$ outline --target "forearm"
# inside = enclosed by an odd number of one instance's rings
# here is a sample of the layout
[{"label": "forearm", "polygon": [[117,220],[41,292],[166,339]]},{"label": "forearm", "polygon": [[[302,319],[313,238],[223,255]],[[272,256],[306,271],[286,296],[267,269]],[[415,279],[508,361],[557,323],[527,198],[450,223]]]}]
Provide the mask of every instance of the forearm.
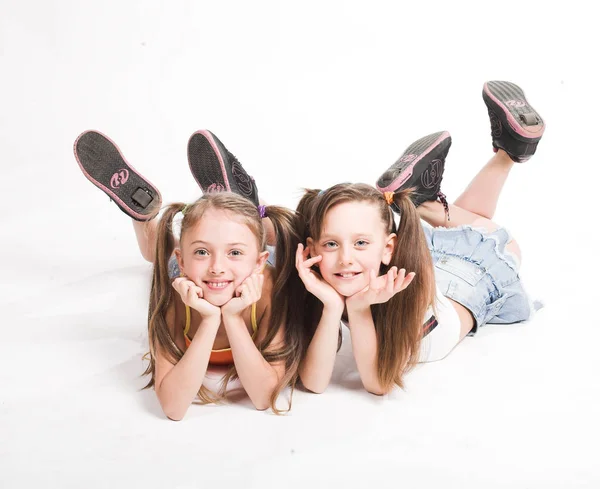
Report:
[{"label": "forearm", "polygon": [[379,383],[377,372],[377,361],[378,349],[376,333],[372,315],[370,308],[358,311],[348,310],[349,323],[353,352],[361,380],[365,389],[371,393],[381,395],[386,393]]},{"label": "forearm", "polygon": [[340,322],[343,310],[339,309],[329,309],[325,307],[314,335],[309,345],[305,358],[301,364],[299,370],[300,377],[304,386],[311,391],[317,393],[322,393],[328,385],[331,379],[338,347]]},{"label": "forearm", "polygon": [[236,315],[228,317],[224,314],[223,319],[230,345],[237,374],[241,383],[256,409],[263,410],[269,408],[271,395],[280,380],[274,367],[266,361],[256,346],[250,334],[242,317]]},{"label": "forearm", "polygon": [[219,320],[205,320],[200,325],[189,347],[181,359],[165,376],[156,388],[156,392],[164,412],[170,419],[177,420],[182,419],[201,387],[206,373],[211,351],[219,326]]}]

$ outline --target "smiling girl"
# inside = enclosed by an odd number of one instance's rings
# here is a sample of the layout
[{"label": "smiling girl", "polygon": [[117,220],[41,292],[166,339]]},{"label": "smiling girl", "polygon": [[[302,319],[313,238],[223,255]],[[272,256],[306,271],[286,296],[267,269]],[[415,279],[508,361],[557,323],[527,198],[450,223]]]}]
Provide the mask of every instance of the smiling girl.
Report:
[{"label": "smiling girl", "polygon": [[[142,255],[153,260],[154,266],[149,308],[149,335],[150,363],[146,372],[152,377],[147,387],[154,386],[159,401],[166,416],[174,420],[182,419],[191,403],[198,397],[202,403],[216,402],[224,397],[229,379],[237,376],[256,409],[275,408],[277,396],[285,386],[294,384],[300,359],[302,335],[299,329],[284,319],[297,315],[287,298],[303,289],[293,268],[293,250],[299,241],[294,229],[294,212],[275,206],[257,206],[252,200],[230,192],[207,194],[191,204],[178,203],[165,206],[161,219],[154,219],[160,207],[160,192],[130,166],[112,141],[96,131],[86,131],[75,141],[75,155],[85,175],[133,219]],[[208,364],[230,366],[218,393],[211,392],[203,385]],[[267,215],[274,228],[277,242],[275,268],[267,263],[266,235],[263,220]],[[175,215],[182,215],[180,235],[172,232]]]},{"label": "smiling girl", "polygon": [[[365,184],[339,184],[323,191],[308,191],[297,210],[305,219],[303,230],[306,246],[299,245],[296,256],[298,273],[311,295],[305,326],[310,343],[299,371],[304,386],[313,392],[323,392],[330,380],[339,343],[340,319],[349,327],[353,351],[360,377],[366,390],[376,394],[388,393],[395,385],[402,387],[404,374],[417,364],[442,359],[468,334],[473,334],[485,323],[512,323],[527,320],[532,312],[519,278],[520,248],[506,230],[492,221],[501,190],[514,163],[527,161],[534,153],[545,128],[542,117],[529,105],[520,87],[508,82],[487,82],[482,95],[489,111],[495,154],[452,206],[439,189],[451,139],[447,132],[434,133],[413,143],[377,182],[378,190]],[[399,214],[398,226],[393,211]]]}]

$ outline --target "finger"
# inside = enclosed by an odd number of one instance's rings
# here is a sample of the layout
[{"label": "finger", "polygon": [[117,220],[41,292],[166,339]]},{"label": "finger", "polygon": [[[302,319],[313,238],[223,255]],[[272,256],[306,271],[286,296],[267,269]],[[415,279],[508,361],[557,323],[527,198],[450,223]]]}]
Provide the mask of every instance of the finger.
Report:
[{"label": "finger", "polygon": [[318,255],[316,256],[305,261],[304,260],[303,266],[307,268],[309,268],[313,266],[315,264],[323,260],[321,255]]},{"label": "finger", "polygon": [[403,285],[405,277],[405,269],[400,269],[400,270],[397,277],[395,278],[394,283],[394,294],[404,289]]},{"label": "finger", "polygon": [[251,301],[252,297],[251,291],[248,283],[243,283],[240,289],[240,293],[239,296],[244,302],[248,303]]},{"label": "finger", "polygon": [[183,277],[181,278],[176,279],[178,282],[178,286],[179,290],[183,290],[185,293],[186,288],[192,286],[192,287],[196,287],[196,283],[192,281],[187,278]]},{"label": "finger", "polygon": [[259,278],[259,281],[257,287],[258,287],[257,294],[257,302],[262,296],[262,292],[264,284],[264,275],[261,274]]},{"label": "finger", "polygon": [[305,247],[303,251],[303,255],[306,259],[308,257],[310,253],[310,249],[307,247],[306,248]]},{"label": "finger", "polygon": [[395,286],[395,291],[397,292],[406,289],[410,283],[411,283],[414,278],[416,274],[413,271],[406,276],[399,276],[397,279]]},{"label": "finger", "polygon": [[243,291],[245,286],[245,283],[241,283],[236,289],[235,292],[234,297],[241,297]]},{"label": "finger", "polygon": [[300,243],[299,242],[296,252],[296,263],[297,267],[298,265],[302,260],[303,255],[303,251],[304,249],[302,244]]},{"label": "finger", "polygon": [[385,288],[387,281],[387,274],[385,274],[381,276],[377,276],[377,274],[374,270],[373,272],[375,275],[375,279],[372,286],[374,289],[379,290]]},{"label": "finger", "polygon": [[189,284],[183,284],[182,287],[182,298],[187,305],[191,304],[193,300],[192,292],[190,287]]},{"label": "finger", "polygon": [[261,290],[262,284],[260,279],[261,278],[257,276],[253,281],[252,300],[253,302],[257,302],[260,298],[261,294]]},{"label": "finger", "polygon": [[185,278],[179,277],[174,280],[173,279],[172,285],[176,290],[180,290],[181,286],[181,285],[185,280]]},{"label": "finger", "polygon": [[377,288],[377,276],[375,270],[371,269],[369,273],[369,289],[373,290],[374,292]]},{"label": "finger", "polygon": [[181,282],[177,282],[177,280],[175,281],[173,281],[172,286],[179,295],[183,298],[182,292],[181,289]]},{"label": "finger", "polygon": [[197,289],[200,289],[200,293],[201,293],[201,289],[194,284],[192,283],[188,283],[186,284],[187,288],[187,293],[190,299],[194,299],[198,298],[199,294],[199,290]]},{"label": "finger", "polygon": [[402,270],[401,268],[396,278],[395,279],[396,283],[402,283],[404,280],[406,272],[407,271],[403,268]]},{"label": "finger", "polygon": [[251,280],[249,280],[248,285],[250,295],[254,298],[258,297],[259,293],[260,283],[260,277],[258,274],[254,274],[251,276]]},{"label": "finger", "polygon": [[405,278],[404,283],[404,288],[408,287],[413,280],[415,278],[416,274],[415,272],[412,272]]},{"label": "finger", "polygon": [[386,280],[385,289],[387,293],[390,297],[393,295],[394,291],[394,285],[395,273],[397,273],[397,269],[393,266],[388,272],[386,275]]}]

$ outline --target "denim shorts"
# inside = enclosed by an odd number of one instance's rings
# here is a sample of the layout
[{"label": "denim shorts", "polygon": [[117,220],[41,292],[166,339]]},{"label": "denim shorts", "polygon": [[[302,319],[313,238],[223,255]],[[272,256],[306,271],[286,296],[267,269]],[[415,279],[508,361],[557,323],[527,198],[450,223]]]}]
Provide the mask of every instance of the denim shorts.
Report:
[{"label": "denim shorts", "polygon": [[435,272],[436,283],[443,295],[461,304],[471,312],[475,320],[475,325],[470,334],[476,333],[479,326],[489,323],[515,323],[529,319],[532,311],[529,298],[524,290],[518,273],[519,265],[517,261],[506,249],[506,245],[512,239],[506,229],[500,228],[492,232],[466,226],[454,228],[434,228],[424,223],[425,237],[432,256]]}]

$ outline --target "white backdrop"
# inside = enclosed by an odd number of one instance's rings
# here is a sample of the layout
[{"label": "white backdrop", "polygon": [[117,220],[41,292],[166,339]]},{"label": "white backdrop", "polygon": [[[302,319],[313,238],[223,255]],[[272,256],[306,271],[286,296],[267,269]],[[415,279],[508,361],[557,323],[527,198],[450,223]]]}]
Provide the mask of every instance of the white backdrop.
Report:
[{"label": "white backdrop", "polygon": [[[600,362],[597,355],[600,322],[595,312],[598,238],[597,70],[599,40],[596,17],[583,2],[407,2],[305,1],[300,4],[271,1],[0,1],[0,100],[1,194],[5,198],[0,225],[0,487],[170,487],[366,487],[596,487],[600,486],[597,460]],[[420,367],[408,377],[407,389],[379,398],[361,391],[347,340],[339,357],[333,384],[322,396],[296,393],[292,413],[284,417],[253,411],[247,398],[219,407],[193,406],[180,424],[165,419],[152,391],[139,391],[147,340],[145,324],[150,267],[139,255],[129,220],[82,176],[72,155],[73,140],[85,129],[99,129],[117,142],[130,162],[160,188],[165,201],[191,200],[200,194],[186,164],[186,142],[199,127],[213,130],[255,178],[264,200],[294,207],[304,187],[324,187],[342,181],[373,181],[416,137],[447,129],[454,136],[442,189],[452,200],[491,154],[488,117],[481,98],[482,84],[489,79],[511,80],[522,86],[549,126],[534,159],[516,167],[502,197],[496,218],[514,233],[524,252],[522,275],[532,295],[547,305],[529,324],[490,327],[464,342],[444,361]]]}]

